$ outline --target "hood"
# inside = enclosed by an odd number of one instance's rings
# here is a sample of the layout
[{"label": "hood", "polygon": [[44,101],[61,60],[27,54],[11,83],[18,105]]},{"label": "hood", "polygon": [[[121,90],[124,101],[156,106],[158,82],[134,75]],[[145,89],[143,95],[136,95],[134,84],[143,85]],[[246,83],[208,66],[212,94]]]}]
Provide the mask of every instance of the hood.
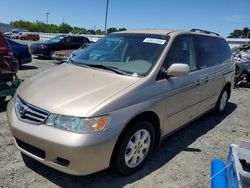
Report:
[{"label": "hood", "polygon": [[31,46],[32,47],[36,47],[44,45],[45,46],[50,46],[57,45],[57,43],[45,42],[34,42],[36,43],[32,43]]},{"label": "hood", "polygon": [[25,80],[18,89],[17,94],[27,102],[31,104],[46,110],[52,113],[84,117],[93,109],[106,100],[140,80],[140,78],[130,77],[103,70],[81,67],[69,64],[63,64],[58,66]]},{"label": "hood", "polygon": [[46,45],[50,43],[48,42],[34,42],[36,43],[32,43],[31,46],[35,46]]}]

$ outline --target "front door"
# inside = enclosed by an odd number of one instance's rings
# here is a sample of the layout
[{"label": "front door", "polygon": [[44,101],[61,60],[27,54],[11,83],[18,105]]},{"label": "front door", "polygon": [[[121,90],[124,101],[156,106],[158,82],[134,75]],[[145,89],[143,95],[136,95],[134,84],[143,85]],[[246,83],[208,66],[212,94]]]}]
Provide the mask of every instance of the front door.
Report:
[{"label": "front door", "polygon": [[201,88],[200,84],[199,79],[202,76],[200,72],[197,68],[196,61],[196,53],[192,35],[180,35],[182,36],[177,36],[172,44],[164,62],[163,65],[166,70],[174,63],[181,63],[188,64],[190,68],[190,74],[184,77],[170,77],[164,80],[166,86],[165,103],[165,108],[163,113],[165,122],[164,123],[164,134],[169,133],[185,124],[200,114],[199,110],[200,106],[200,98]]}]

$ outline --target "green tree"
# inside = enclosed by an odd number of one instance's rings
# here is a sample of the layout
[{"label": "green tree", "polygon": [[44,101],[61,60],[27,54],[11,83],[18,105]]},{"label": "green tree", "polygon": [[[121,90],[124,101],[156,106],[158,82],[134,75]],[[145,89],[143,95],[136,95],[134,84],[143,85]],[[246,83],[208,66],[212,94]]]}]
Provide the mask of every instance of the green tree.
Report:
[{"label": "green tree", "polygon": [[99,29],[96,30],[96,35],[105,35],[105,31],[102,31]]},{"label": "green tree", "polygon": [[59,25],[58,29],[59,33],[68,33],[72,31],[73,29],[70,25],[66,23],[63,23]]},{"label": "green tree", "polygon": [[[66,23],[63,23],[58,26],[59,25],[51,24],[45,24],[44,22],[40,21],[32,22],[21,20],[15,20],[17,21],[12,21],[9,23],[17,28],[21,28],[26,29],[31,32],[36,32],[55,33],[68,33],[70,32],[74,34],[90,34],[105,35],[105,31],[98,29],[96,31],[92,29],[88,29],[79,27],[73,27],[70,25]],[[118,28],[112,27],[108,29],[108,33],[116,32],[119,31],[123,31],[127,29],[125,28]]]},{"label": "green tree", "polygon": [[107,30],[108,35],[110,33],[117,32],[119,30],[117,28],[113,27],[109,28]]},{"label": "green tree", "polygon": [[233,32],[229,34],[228,38],[250,38],[250,29],[246,27],[241,30],[239,29],[234,30]]},{"label": "green tree", "polygon": [[119,28],[118,31],[126,31],[128,29],[124,28]]}]

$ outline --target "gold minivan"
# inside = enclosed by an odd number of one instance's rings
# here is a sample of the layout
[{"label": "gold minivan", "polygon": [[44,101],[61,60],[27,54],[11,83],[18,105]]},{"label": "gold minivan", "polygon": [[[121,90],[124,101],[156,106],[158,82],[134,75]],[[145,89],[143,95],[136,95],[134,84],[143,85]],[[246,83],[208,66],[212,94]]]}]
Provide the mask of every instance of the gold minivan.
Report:
[{"label": "gold minivan", "polygon": [[218,113],[223,113],[227,104],[233,84],[235,65],[231,58],[231,51],[225,39],[212,32],[195,29],[190,31],[164,30],[140,30],[119,32],[108,35],[86,49],[73,56],[68,62],[27,79],[19,87],[13,99],[9,102],[7,112],[10,127],[16,147],[24,154],[46,165],[69,174],[78,175],[87,175],[111,167],[124,175],[131,174],[143,166],[155,146],[159,145],[163,137],[172,133],[207,112],[213,110]]}]

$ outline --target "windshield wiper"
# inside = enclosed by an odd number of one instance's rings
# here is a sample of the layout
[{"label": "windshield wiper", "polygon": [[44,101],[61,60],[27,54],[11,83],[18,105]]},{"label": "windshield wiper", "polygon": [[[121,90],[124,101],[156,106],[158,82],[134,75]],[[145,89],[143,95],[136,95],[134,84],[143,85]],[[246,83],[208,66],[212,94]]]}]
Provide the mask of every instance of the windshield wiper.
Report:
[{"label": "windshield wiper", "polygon": [[126,73],[122,71],[115,67],[105,65],[101,64],[82,64],[83,66],[92,67],[99,68],[107,70],[112,71],[118,74],[125,75]]}]

